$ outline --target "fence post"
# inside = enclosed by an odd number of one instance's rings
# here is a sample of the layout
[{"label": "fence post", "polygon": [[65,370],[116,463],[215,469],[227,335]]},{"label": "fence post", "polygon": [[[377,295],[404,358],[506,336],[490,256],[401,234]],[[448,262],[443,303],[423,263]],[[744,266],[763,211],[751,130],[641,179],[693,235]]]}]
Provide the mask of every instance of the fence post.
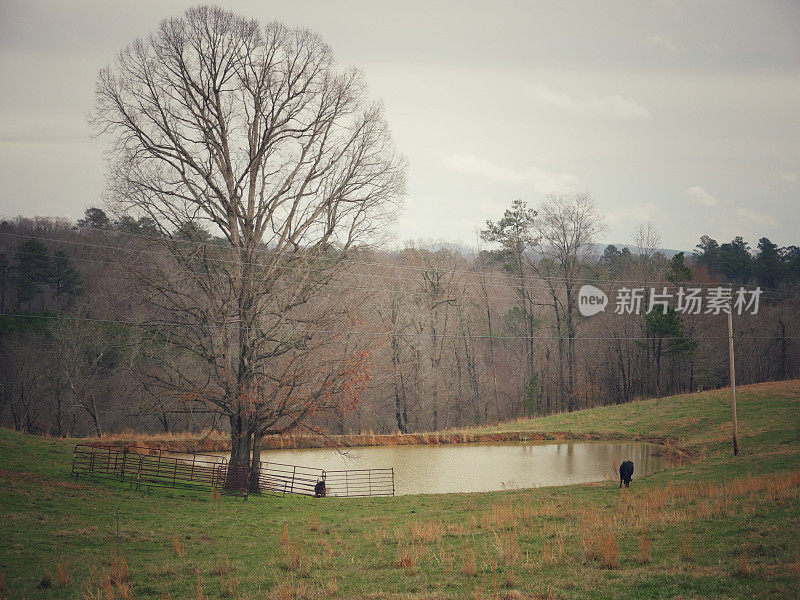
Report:
[{"label": "fence post", "polygon": [[136,489],[138,490],[140,489],[141,479],[141,475],[143,463],[143,455],[140,455],[137,474],[136,485]]},{"label": "fence post", "polygon": [[395,484],[394,471],[392,466],[391,470],[392,484],[392,495],[394,498],[395,494]]}]

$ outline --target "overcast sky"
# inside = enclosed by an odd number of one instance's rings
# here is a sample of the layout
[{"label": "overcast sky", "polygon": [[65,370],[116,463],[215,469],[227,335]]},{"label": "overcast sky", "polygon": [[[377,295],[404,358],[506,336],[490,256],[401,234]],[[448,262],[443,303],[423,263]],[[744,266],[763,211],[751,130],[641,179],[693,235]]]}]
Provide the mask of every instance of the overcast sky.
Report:
[{"label": "overcast sky", "polygon": [[[754,246],[764,234],[780,244],[800,243],[800,2],[632,0],[628,2],[380,2],[284,1],[258,0],[220,3],[246,16],[311,28],[328,41],[341,65],[356,65],[364,71],[372,97],[382,99],[396,144],[409,161],[409,186],[405,209],[397,225],[397,238],[457,241],[474,246],[477,229],[519,197],[535,207],[550,192],[590,191],[607,223],[604,242],[629,242],[638,226],[652,220],[666,248],[691,249],[703,233],[724,241],[741,234]],[[96,74],[121,48],[196,2],[0,0],[0,215],[79,217],[87,206],[100,204],[104,188],[103,142],[93,140],[85,117],[92,107]]]}]

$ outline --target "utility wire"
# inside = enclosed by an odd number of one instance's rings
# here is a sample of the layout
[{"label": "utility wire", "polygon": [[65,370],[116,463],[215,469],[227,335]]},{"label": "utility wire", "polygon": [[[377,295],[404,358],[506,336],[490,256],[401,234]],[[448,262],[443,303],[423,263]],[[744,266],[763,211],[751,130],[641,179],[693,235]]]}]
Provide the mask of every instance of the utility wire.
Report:
[{"label": "utility wire", "polygon": [[[401,337],[471,339],[552,341],[563,340],[569,338],[556,336],[501,336],[442,334],[433,335],[429,333],[352,330],[315,329],[298,327],[293,329],[299,333],[349,335],[358,335],[378,337]],[[115,319],[97,319],[81,317],[54,315],[38,315],[11,313],[0,313],[0,317],[53,320],[83,322],[108,325],[112,324],[146,328],[175,327],[185,327],[201,329],[226,329],[240,325],[240,321],[233,321],[227,324],[197,324],[163,321],[134,321]],[[575,337],[574,341],[608,341],[621,340],[641,341],[668,340],[687,341],[687,338],[679,337],[593,336]],[[800,339],[800,336],[768,336],[740,335],[736,339],[763,340],[785,339],[790,340]],[[245,325],[244,330],[265,332],[272,331],[279,328],[252,327]],[[704,335],[701,339],[716,340],[727,340],[729,335],[711,336]]]},{"label": "utility wire", "polygon": [[[488,277],[501,277],[505,280],[497,283],[473,282],[474,285],[508,288],[508,280],[515,282],[521,280],[532,283],[541,288],[549,288],[549,283],[589,283],[601,286],[629,286],[661,288],[731,287],[753,291],[757,286],[719,282],[685,282],[685,285],[668,285],[663,281],[631,280],[592,278],[578,278],[570,279],[553,277],[545,279],[534,275],[519,276],[510,274],[463,270],[448,270],[447,274],[461,274]],[[0,232],[0,236],[6,236],[94,248],[101,250],[112,250],[162,258],[170,256],[163,253],[125,247],[6,232]],[[280,265],[206,257],[198,258],[205,263],[262,267],[275,270],[292,270],[306,272],[311,269],[290,265]],[[363,264],[386,269],[411,269],[421,273],[428,273],[438,270],[434,267],[418,267],[410,265],[399,265],[384,263],[368,263],[342,258],[336,262],[348,264]],[[349,275],[385,280],[408,282],[408,277],[356,272]],[[775,294],[782,294],[786,297],[800,297],[800,293],[782,289],[761,287],[760,289]],[[222,250],[228,247],[200,242],[184,242],[190,245],[196,244]],[[325,261],[325,256],[315,256],[316,260]],[[176,272],[168,269],[158,269],[164,272]],[[160,239],[163,244],[164,238],[148,238],[143,239]]]},{"label": "utility wire", "polygon": [[[396,291],[396,288],[386,286],[378,287],[370,287],[353,284],[325,283],[319,283],[320,289],[338,289],[348,291],[356,290],[370,292],[387,292]],[[212,272],[208,273],[163,268],[153,265],[137,265],[135,269],[171,274],[186,278],[190,273],[199,277],[213,276]],[[795,292],[773,288],[760,288],[765,297],[800,298],[800,292]],[[465,297],[481,300],[491,300],[516,302],[520,299],[517,295],[505,296],[487,296],[477,291],[468,293]],[[69,260],[92,264],[119,266],[119,262],[108,259],[100,259],[78,256],[69,256]],[[659,292],[669,290],[690,289],[696,285],[688,281],[686,285],[680,285],[670,282],[653,288]],[[17,254],[32,256],[50,256],[50,253],[17,251]],[[480,286],[480,282],[460,282],[450,284],[456,287],[467,286]],[[247,277],[241,276],[241,280],[256,283],[263,283],[263,279],[251,276]],[[713,286],[727,288],[726,284]],[[442,294],[443,296],[450,295],[457,295],[457,291],[452,294]],[[739,286],[743,289],[748,289],[744,286]],[[355,278],[361,274],[354,274]]]}]

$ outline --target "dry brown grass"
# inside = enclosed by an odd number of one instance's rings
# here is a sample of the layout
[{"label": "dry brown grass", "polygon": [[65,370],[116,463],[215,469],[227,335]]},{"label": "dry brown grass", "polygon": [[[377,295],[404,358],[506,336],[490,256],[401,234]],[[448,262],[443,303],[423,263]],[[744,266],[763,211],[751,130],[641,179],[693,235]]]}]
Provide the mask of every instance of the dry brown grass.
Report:
[{"label": "dry brown grass", "polygon": [[399,568],[409,569],[415,567],[425,555],[425,550],[423,545],[401,541],[398,545],[395,560],[395,565]]},{"label": "dry brown grass", "polygon": [[630,525],[640,530],[645,530],[654,524],[678,524],[696,520],[715,519],[734,510],[739,514],[749,514],[765,502],[779,503],[786,501],[795,501],[800,495],[800,471],[781,474],[768,474],[757,476],[748,476],[726,481],[724,485],[716,482],[697,482],[680,484],[670,483],[663,487],[655,486],[637,494],[621,492],[612,520]]},{"label": "dry brown grass", "polygon": [[217,563],[211,570],[210,573],[214,575],[218,575],[220,580],[220,587],[222,596],[231,597],[236,597],[238,593],[239,582],[227,557],[224,562]]},{"label": "dry brown grass", "polygon": [[495,532],[493,543],[498,557],[506,567],[512,567],[517,564],[521,556],[521,552],[517,534],[513,532],[507,532],[503,534],[499,534]]},{"label": "dry brown grass", "polygon": [[238,593],[239,583],[238,578],[231,572],[220,574],[220,587],[222,596],[229,597],[236,597]]},{"label": "dry brown grass", "polygon": [[382,554],[384,545],[390,537],[390,532],[385,518],[382,518],[379,526],[375,529],[371,531],[365,531],[364,536],[367,541],[374,543],[378,552]]},{"label": "dry brown grass", "polygon": [[60,563],[58,563],[56,573],[56,585],[59,587],[63,587],[71,584],[72,580],[72,575],[69,569],[64,566]]},{"label": "dry brown grass", "polygon": [[152,448],[158,448],[168,451],[182,453],[215,452],[221,452],[230,450],[230,439],[227,434],[211,430],[200,434],[188,432],[153,434],[130,432],[115,434],[106,434],[100,437],[72,438],[83,443],[99,443],[122,447],[131,445],[144,446]]},{"label": "dry brown grass", "polygon": [[216,563],[211,569],[210,572],[213,575],[220,575],[232,573],[233,569],[227,557],[224,561]]},{"label": "dry brown grass", "polygon": [[159,600],[172,600],[172,597],[170,592],[166,588],[163,584],[162,584],[160,592]]},{"label": "dry brown grass", "polygon": [[585,514],[582,526],[582,542],[585,558],[589,560],[600,560],[600,552],[598,540],[603,530],[603,524],[602,517],[598,510],[590,507]]},{"label": "dry brown grass", "polygon": [[317,597],[307,583],[300,581],[296,582],[293,576],[289,575],[288,577],[279,581],[271,590],[269,596],[273,600],[308,600]]},{"label": "dry brown grass", "polygon": [[736,562],[736,566],[733,572],[734,576],[739,577],[750,577],[752,574],[752,570],[748,564],[747,553],[746,547],[742,547],[742,552],[739,556]]},{"label": "dry brown grass", "polygon": [[517,524],[519,519],[518,514],[512,505],[505,502],[500,502],[491,504],[488,510],[481,513],[480,520],[480,525],[482,529],[491,530],[498,530],[513,529]]},{"label": "dry brown grass", "polygon": [[467,531],[466,527],[459,523],[447,523],[446,527],[448,535],[459,537],[464,535]]},{"label": "dry brown grass", "polygon": [[308,526],[310,531],[317,532],[321,529],[321,525],[318,513],[310,513],[308,520]]},{"label": "dry brown grass", "polygon": [[117,586],[117,594],[119,600],[133,600],[134,596],[131,588],[129,584],[125,583],[122,583]]},{"label": "dry brown grass", "polygon": [[331,578],[326,584],[324,590],[324,595],[326,598],[337,597],[339,589],[338,582],[336,578]]},{"label": "dry brown grass", "polygon": [[646,533],[642,533],[640,537],[639,544],[639,562],[642,564],[646,564],[650,563],[651,559],[651,541]]},{"label": "dry brown grass", "polygon": [[681,537],[679,548],[679,558],[683,561],[689,563],[693,561],[695,556],[695,552],[693,538],[691,532],[688,532]]},{"label": "dry brown grass", "polygon": [[583,524],[582,540],[585,556],[588,560],[598,561],[604,568],[613,569],[620,567],[620,552],[614,529],[613,516],[607,516],[602,514],[594,508],[589,508],[586,512]]},{"label": "dry brown grass", "polygon": [[603,567],[609,569],[615,569],[620,567],[620,552],[616,537],[612,532],[608,532],[601,535],[599,542],[600,554],[600,562]]},{"label": "dry brown grass", "polygon": [[[512,568],[504,573],[503,581],[503,585],[506,589],[515,587],[517,583],[516,571]],[[509,591],[515,592],[518,590],[510,590]]]},{"label": "dry brown grass", "polygon": [[185,557],[185,549],[183,545],[177,535],[174,535],[172,539],[172,545],[175,555],[182,559]]},{"label": "dry brown grass", "polygon": [[445,531],[444,524],[440,521],[420,521],[414,520],[407,523],[405,529],[406,533],[405,537],[415,541],[428,543],[432,543],[440,540]]},{"label": "dry brown grass", "polygon": [[287,524],[285,523],[280,535],[280,544],[283,554],[283,566],[287,571],[300,572],[305,573],[309,567],[309,559],[303,550],[300,542],[294,541],[290,538]]},{"label": "dry brown grass", "polygon": [[462,559],[461,566],[460,570],[462,574],[469,577],[473,576],[477,574],[477,568],[475,556],[474,552],[470,548],[466,548]]},{"label": "dry brown grass", "polygon": [[279,542],[281,546],[285,546],[290,544],[291,542],[288,529],[288,524],[284,523],[284,524],[279,537]]},{"label": "dry brown grass", "polygon": [[564,538],[564,534],[563,529],[556,532],[552,540],[544,544],[541,555],[541,559],[544,564],[551,565],[559,564],[563,558],[565,549]]},{"label": "dry brown grass", "polygon": [[89,576],[84,585],[82,596],[84,600],[133,600],[133,593],[130,584],[130,575],[127,562],[122,556],[113,555],[107,566],[101,567],[90,565],[89,570]]},{"label": "dry brown grass", "polygon": [[129,569],[126,561],[123,557],[114,555],[111,559],[109,568],[107,572],[109,578],[112,583],[116,585],[128,582],[130,579]]}]

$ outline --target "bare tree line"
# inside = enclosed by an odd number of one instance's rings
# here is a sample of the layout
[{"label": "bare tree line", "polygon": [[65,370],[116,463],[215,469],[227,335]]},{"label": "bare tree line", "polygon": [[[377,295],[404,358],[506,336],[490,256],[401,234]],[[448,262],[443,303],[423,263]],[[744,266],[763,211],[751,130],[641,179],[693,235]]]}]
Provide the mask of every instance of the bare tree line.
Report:
[{"label": "bare tree line", "polygon": [[[396,252],[365,251],[342,263],[298,313],[295,328],[305,331],[303,360],[284,361],[274,372],[274,387],[265,391],[274,400],[296,394],[297,423],[315,430],[337,433],[368,430],[387,432],[446,429],[726,385],[728,376],[725,324],[719,315],[685,315],[677,336],[671,324],[649,323],[645,315],[618,315],[609,310],[586,320],[575,312],[572,329],[554,305],[566,309],[567,286],[591,281],[608,292],[637,280],[648,285],[713,285],[720,280],[688,258],[689,279],[656,249],[652,230],[649,241],[640,238],[632,251],[593,255],[585,247],[572,279],[556,274],[553,259],[531,250],[524,274],[530,317],[521,308],[520,277],[489,251],[415,244]],[[228,430],[202,388],[210,380],[208,360],[187,348],[184,337],[193,326],[167,319],[159,300],[151,301],[143,286],[142,273],[174,276],[183,272],[164,248],[159,262],[149,239],[126,235],[111,226],[107,230],[42,219],[2,224],[0,242],[7,263],[25,240],[38,237],[51,255],[60,250],[81,274],[81,292],[64,311],[45,290],[32,301],[36,310],[2,318],[2,422],[17,429],[56,435],[95,435],[123,431],[200,431],[212,426]],[[765,293],[759,313],[735,319],[739,380],[744,383],[798,376],[797,286],[789,285]],[[317,411],[312,389],[326,388],[324,382],[307,379],[347,371],[338,386],[328,384],[327,404]],[[210,278],[219,264],[210,253],[196,271]],[[12,307],[17,296],[14,277],[9,274],[3,300]],[[205,329],[210,338],[225,332],[225,323],[211,321]],[[125,266],[138,251],[140,274],[132,274]],[[289,274],[312,267],[286,264]],[[261,415],[268,423],[270,403],[264,402]],[[171,325],[138,327],[134,323],[163,323]],[[184,250],[203,246],[187,240]],[[531,373],[529,347],[536,349]],[[569,361],[575,377],[569,385]],[[535,325],[529,338],[528,319]]]}]

